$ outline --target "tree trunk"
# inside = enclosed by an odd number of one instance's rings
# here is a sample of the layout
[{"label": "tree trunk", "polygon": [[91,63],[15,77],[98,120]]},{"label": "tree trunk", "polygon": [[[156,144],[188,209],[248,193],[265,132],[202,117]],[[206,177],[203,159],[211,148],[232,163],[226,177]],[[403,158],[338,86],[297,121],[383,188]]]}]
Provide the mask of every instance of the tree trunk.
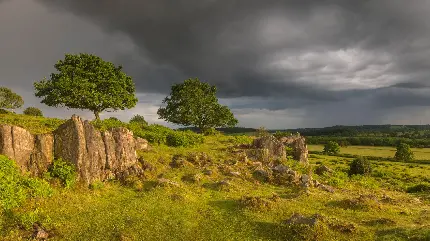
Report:
[{"label": "tree trunk", "polygon": [[93,111],[94,115],[95,115],[95,119],[96,121],[100,120],[100,115],[99,117],[100,111]]}]

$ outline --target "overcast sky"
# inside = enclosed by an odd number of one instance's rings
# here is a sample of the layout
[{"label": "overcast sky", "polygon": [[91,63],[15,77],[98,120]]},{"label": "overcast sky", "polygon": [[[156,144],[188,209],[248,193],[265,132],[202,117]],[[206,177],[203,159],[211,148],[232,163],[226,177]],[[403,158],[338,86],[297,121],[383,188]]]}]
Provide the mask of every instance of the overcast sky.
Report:
[{"label": "overcast sky", "polygon": [[218,87],[220,102],[230,107],[239,121],[239,126],[277,128],[319,127],[335,125],[386,124],[430,124],[430,1],[425,0],[194,0],[5,0],[0,0],[0,85],[8,87],[23,96],[26,106],[40,107],[47,116],[66,118],[75,112],[86,118],[93,118],[90,112],[46,107],[34,96],[33,83],[49,76],[54,70],[53,65],[67,53],[92,53],[118,65],[123,65],[125,71],[135,80],[139,104],[131,110],[103,114],[101,118],[112,116],[127,120],[135,114],[141,114],[151,123],[163,123],[155,114],[162,100],[170,91],[170,86],[190,77],[197,77]]}]

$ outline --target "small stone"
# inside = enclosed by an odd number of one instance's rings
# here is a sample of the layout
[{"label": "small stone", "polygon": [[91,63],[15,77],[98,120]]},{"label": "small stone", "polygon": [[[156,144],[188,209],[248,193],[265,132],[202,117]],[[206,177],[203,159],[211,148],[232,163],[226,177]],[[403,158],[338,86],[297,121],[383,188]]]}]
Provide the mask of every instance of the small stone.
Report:
[{"label": "small stone", "polygon": [[325,173],[331,173],[334,171],[328,167],[324,165],[322,165],[318,166],[315,170],[315,173],[318,175],[323,175]]},{"label": "small stone", "polygon": [[49,235],[48,232],[47,232],[41,227],[37,224],[34,224],[33,227],[34,231],[32,237],[35,239],[41,240],[45,240],[48,239]]}]

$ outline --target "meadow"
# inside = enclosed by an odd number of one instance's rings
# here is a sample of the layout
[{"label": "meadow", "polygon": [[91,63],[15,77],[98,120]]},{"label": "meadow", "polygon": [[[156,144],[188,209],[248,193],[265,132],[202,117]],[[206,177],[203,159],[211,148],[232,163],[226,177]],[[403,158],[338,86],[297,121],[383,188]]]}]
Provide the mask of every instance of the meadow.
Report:
[{"label": "meadow", "polygon": [[[350,146],[346,147],[340,147],[340,154],[348,154],[365,156],[386,157],[394,157],[396,151],[396,147],[366,146]],[[430,160],[430,148],[410,148],[413,152],[416,159],[423,160]],[[323,145],[308,145],[309,151],[323,151],[324,147]]]},{"label": "meadow", "polygon": [[[150,150],[137,153],[152,167],[145,170],[145,179],[124,183],[115,180],[95,184],[88,187],[79,183],[69,188],[65,188],[54,181],[48,180],[53,191],[49,197],[31,197],[18,207],[0,213],[0,240],[28,240],[32,233],[34,223],[38,223],[48,231],[52,240],[388,240],[430,240],[430,189],[419,189],[430,183],[430,165],[380,161],[372,161],[373,171],[369,176],[348,176],[347,172],[352,159],[332,156],[310,154],[308,166],[303,166],[290,158],[278,161],[303,174],[311,173],[313,178],[334,188],[334,193],[311,187],[308,193],[296,186],[280,185],[259,180],[253,174],[256,167],[250,162],[240,161],[234,152],[236,145],[250,142],[250,137],[218,135],[203,137],[203,143],[187,147],[173,147],[162,144],[153,144]],[[17,123],[23,126],[33,126],[32,132],[39,133],[48,131],[62,121],[15,116],[0,119],[0,123]],[[319,215],[321,219],[316,226],[291,225],[284,222],[296,213],[306,216]],[[204,153],[206,165],[198,165],[188,162],[184,166],[176,168],[170,165],[173,157],[179,155],[190,157]],[[342,148],[343,152],[352,150],[356,154],[373,156],[390,154],[393,148],[381,148],[381,155],[377,148],[352,147]],[[321,175],[313,173],[320,164],[333,169],[332,173]],[[156,181],[161,177],[172,182],[162,185]],[[246,203],[242,200],[252,197],[257,202]],[[317,146],[310,146],[310,150],[319,150]]]}]

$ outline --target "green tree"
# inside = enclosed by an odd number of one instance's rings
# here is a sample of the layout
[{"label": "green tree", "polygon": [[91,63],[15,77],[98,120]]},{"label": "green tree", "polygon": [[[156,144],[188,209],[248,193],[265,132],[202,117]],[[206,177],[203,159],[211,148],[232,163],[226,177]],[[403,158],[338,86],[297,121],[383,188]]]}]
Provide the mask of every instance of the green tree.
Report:
[{"label": "green tree", "polygon": [[41,110],[35,107],[29,107],[27,108],[23,111],[24,116],[25,115],[36,116],[43,116],[43,114]]},{"label": "green tree", "polygon": [[185,126],[194,126],[200,129],[201,132],[206,133],[210,130],[217,127],[233,127],[238,123],[233,114],[227,106],[220,105],[216,96],[216,87],[204,82],[202,82],[197,78],[193,79],[188,79],[180,84],[176,84],[172,86],[170,95],[166,97],[163,101],[168,106],[159,108],[158,113],[160,119],[163,119],[169,122]]},{"label": "green tree", "polygon": [[338,154],[340,151],[340,147],[338,143],[333,141],[330,141],[324,145],[324,150],[322,151],[326,154]]},{"label": "green tree", "polygon": [[4,87],[0,87],[0,109],[9,109],[14,110],[12,109],[20,108],[24,103],[22,97],[15,93],[11,90],[8,88]]},{"label": "green tree", "polygon": [[401,143],[397,146],[397,150],[394,157],[396,160],[401,161],[408,162],[413,160],[414,159],[414,155],[408,144],[404,143]]},{"label": "green tree", "polygon": [[148,125],[147,121],[145,120],[143,116],[136,114],[138,115],[135,115],[131,118],[129,122],[132,123],[138,123],[143,125],[146,126]]},{"label": "green tree", "polygon": [[64,106],[69,108],[84,109],[88,109],[94,113],[96,120],[100,119],[99,114],[104,111],[110,111],[123,110],[126,108],[131,108],[135,106],[137,102],[135,95],[135,87],[131,77],[126,75],[122,70],[122,66],[117,67],[112,63],[104,61],[99,57],[89,54],[82,53],[76,55],[70,54],[66,54],[64,59],[57,62],[54,66],[59,73],[52,73],[49,80],[45,79],[39,82],[34,83],[36,97],[43,97],[41,102],[53,107]]},{"label": "green tree", "polygon": [[360,157],[355,159],[351,162],[349,171],[348,172],[349,175],[368,175],[372,172],[372,168],[371,163],[369,160],[364,157]]}]

